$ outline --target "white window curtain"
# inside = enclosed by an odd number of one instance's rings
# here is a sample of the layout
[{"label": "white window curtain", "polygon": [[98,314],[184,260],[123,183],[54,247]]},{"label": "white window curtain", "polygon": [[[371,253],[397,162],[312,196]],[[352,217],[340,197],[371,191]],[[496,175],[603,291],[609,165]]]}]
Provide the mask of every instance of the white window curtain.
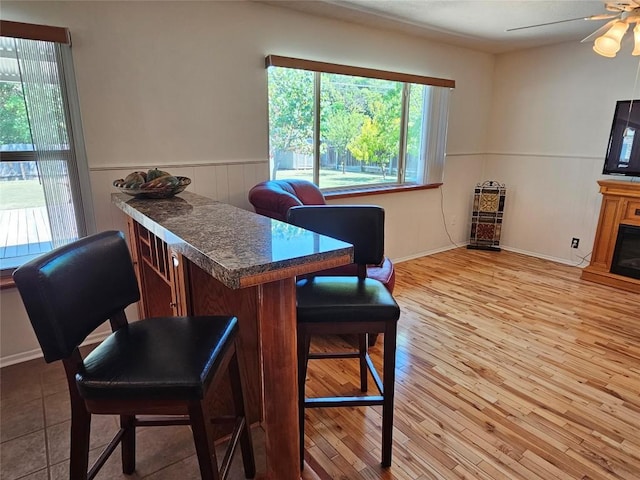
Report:
[{"label": "white window curtain", "polygon": [[423,179],[422,183],[427,184],[442,183],[444,178],[444,170],[445,162],[449,104],[451,89],[446,87],[428,86],[423,97],[423,120],[422,124],[424,131],[422,139],[420,156],[425,160],[419,164],[425,167],[423,171],[419,173],[419,178]]},{"label": "white window curtain", "polygon": [[95,230],[85,156],[69,45],[44,41],[15,38],[15,48],[20,78],[22,84],[38,170],[42,182],[54,248],[66,244]]}]

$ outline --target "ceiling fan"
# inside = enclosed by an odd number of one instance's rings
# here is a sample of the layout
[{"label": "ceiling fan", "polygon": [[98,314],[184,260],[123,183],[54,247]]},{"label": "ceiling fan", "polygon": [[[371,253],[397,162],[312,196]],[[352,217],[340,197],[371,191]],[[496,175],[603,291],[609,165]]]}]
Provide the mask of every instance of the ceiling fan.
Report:
[{"label": "ceiling fan", "polygon": [[507,29],[506,31],[513,31],[544,26],[580,20],[595,21],[610,20],[580,42],[585,42],[604,31],[605,33],[597,37],[593,47],[594,51],[600,55],[611,58],[615,57],[620,48],[620,43],[623,37],[632,23],[637,24],[633,31],[634,35],[634,49],[631,55],[640,55],[640,0],[623,0],[614,2],[605,2],[605,8],[609,13],[596,14],[591,16],[574,18]]}]

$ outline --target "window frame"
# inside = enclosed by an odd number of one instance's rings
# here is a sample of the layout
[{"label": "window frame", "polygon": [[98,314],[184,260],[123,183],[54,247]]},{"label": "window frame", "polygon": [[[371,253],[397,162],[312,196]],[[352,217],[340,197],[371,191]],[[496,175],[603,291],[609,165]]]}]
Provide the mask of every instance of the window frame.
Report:
[{"label": "window frame", "polygon": [[[370,78],[402,83],[401,111],[399,136],[397,173],[395,182],[383,182],[372,184],[335,187],[320,187],[327,197],[340,198],[389,192],[436,188],[440,186],[442,182],[425,183],[415,182],[407,182],[405,177],[409,98],[409,92],[412,84],[447,88],[451,89],[455,88],[455,81],[447,79],[359,67],[274,55],[267,55],[265,59],[265,68],[274,67],[281,67],[314,72],[314,93],[313,174],[313,182],[318,186],[320,177],[320,150],[321,146],[320,117],[316,110],[320,104],[321,88],[320,79],[322,74],[334,74]],[[429,160],[425,157],[424,161],[427,165]]]},{"label": "window frame", "polygon": [[[75,203],[77,208],[76,221],[79,236],[84,236],[96,231],[88,166],[80,117],[80,111],[71,52],[71,37],[68,29],[63,27],[24,23],[5,20],[0,20],[0,36],[20,39],[47,42],[59,45],[56,56],[56,61],[60,74],[60,87],[64,102],[65,115],[69,130],[70,142],[69,149],[59,150],[48,150],[47,153],[53,155],[60,154],[61,159],[74,157],[74,169],[68,174],[76,178],[74,190]],[[23,151],[1,151],[0,156],[0,162],[11,162],[40,161],[37,149],[35,149]],[[14,268],[0,269],[0,289],[9,288],[14,286],[11,275]]]},{"label": "window frame", "polygon": [[414,83],[432,86],[455,88],[455,81],[447,79],[381,70],[308,60],[274,55],[268,55],[265,59],[265,65],[267,68],[272,66],[299,69],[319,72],[372,78],[407,83]]}]

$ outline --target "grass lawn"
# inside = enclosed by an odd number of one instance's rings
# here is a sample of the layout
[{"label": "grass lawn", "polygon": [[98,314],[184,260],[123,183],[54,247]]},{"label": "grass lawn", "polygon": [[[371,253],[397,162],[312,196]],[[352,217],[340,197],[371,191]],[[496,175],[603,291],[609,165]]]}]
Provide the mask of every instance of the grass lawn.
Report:
[{"label": "grass lawn", "polygon": [[16,181],[0,181],[0,210],[5,210],[36,207],[40,207],[45,205],[45,201],[42,186],[38,180],[20,180]]},{"label": "grass lawn", "polygon": [[[353,172],[328,169],[320,169],[320,188],[352,187],[360,185],[369,185],[381,183],[393,183],[398,179],[392,175],[387,175],[385,180],[381,173]],[[313,182],[313,174],[311,169],[305,170],[290,170],[277,170],[277,179],[305,179]]]}]

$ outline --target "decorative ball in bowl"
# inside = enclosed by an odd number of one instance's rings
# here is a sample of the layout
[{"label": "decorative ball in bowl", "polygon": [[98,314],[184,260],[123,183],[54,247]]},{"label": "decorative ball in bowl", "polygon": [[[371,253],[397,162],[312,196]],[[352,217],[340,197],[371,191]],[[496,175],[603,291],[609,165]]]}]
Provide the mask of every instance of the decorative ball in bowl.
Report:
[{"label": "decorative ball in bowl", "polygon": [[133,172],[123,179],[117,179],[112,184],[123,193],[140,198],[169,198],[185,190],[192,180],[187,177],[174,176],[165,171],[157,169],[152,169],[147,172],[141,171]]}]

